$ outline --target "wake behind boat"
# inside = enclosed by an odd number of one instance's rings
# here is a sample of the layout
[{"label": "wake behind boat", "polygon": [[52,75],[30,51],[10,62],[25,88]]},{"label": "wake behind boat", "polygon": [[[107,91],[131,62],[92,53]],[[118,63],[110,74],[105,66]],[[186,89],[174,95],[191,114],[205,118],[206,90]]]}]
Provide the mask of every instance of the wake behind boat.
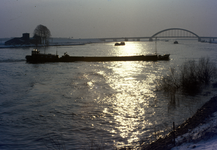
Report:
[{"label": "wake behind boat", "polygon": [[125,56],[90,56],[70,56],[66,53],[61,57],[60,57],[56,54],[57,55],[51,54],[41,54],[39,50],[38,52],[36,49],[32,51],[32,55],[27,55],[26,58],[26,62],[31,63],[36,63],[55,62],[66,62],[85,61],[89,62],[106,61],[152,61],[165,60],[169,60],[169,58],[170,54],[160,55],[155,54],[151,55],[143,55]]}]

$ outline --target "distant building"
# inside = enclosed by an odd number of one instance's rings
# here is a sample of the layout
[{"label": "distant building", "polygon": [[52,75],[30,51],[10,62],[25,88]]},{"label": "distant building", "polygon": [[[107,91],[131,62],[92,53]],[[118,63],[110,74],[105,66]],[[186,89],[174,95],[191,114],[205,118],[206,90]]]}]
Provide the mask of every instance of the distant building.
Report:
[{"label": "distant building", "polygon": [[23,36],[21,37],[14,38],[9,40],[5,42],[5,45],[25,45],[36,44],[40,44],[41,39],[39,38],[41,37],[35,36],[32,38],[30,38],[30,34],[28,33],[23,33]]}]

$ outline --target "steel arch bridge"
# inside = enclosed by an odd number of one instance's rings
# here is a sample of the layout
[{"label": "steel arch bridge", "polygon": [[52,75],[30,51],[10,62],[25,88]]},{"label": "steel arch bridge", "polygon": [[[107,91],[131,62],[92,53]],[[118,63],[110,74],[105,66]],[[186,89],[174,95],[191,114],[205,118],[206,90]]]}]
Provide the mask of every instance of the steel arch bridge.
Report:
[{"label": "steel arch bridge", "polygon": [[198,41],[202,40],[201,39],[197,34],[193,32],[186,29],[178,28],[168,28],[170,29],[165,29],[158,32],[153,35],[149,38],[149,41],[153,41],[153,38],[198,38]]}]

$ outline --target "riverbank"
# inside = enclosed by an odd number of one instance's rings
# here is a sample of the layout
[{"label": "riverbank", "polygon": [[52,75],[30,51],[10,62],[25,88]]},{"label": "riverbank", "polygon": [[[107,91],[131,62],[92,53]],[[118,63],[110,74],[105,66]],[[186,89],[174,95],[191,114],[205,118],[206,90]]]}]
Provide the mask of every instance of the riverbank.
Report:
[{"label": "riverbank", "polygon": [[203,150],[201,149],[208,150],[216,150],[217,148],[217,112],[216,112],[212,114],[212,116],[205,120],[207,121],[203,124],[202,123],[195,128],[189,132],[183,135],[176,138],[176,146],[171,149],[172,150]]},{"label": "riverbank", "polygon": [[[37,47],[41,47],[56,46],[76,46],[88,44],[97,43],[99,43],[106,42],[99,39],[79,39],[63,38],[51,38],[49,42],[49,45],[42,44],[38,44]],[[0,39],[0,49],[7,48],[26,48],[31,47],[35,48],[36,46],[35,44],[21,45],[4,45],[6,44],[3,44],[11,38],[3,38],[5,39]]]},{"label": "riverbank", "polygon": [[[51,44],[47,45],[41,44],[37,45],[37,46],[38,47],[42,47],[55,46],[73,46],[84,45],[88,43],[57,43],[55,44]],[[31,45],[0,45],[0,48],[26,48],[31,47],[35,48],[35,46],[36,48],[36,45],[33,44],[29,44]]]},{"label": "riverbank", "polygon": [[[217,96],[216,96],[212,98],[207,102],[199,109],[197,111],[191,118],[187,119],[184,123],[180,125],[173,131],[168,134],[165,138],[161,138],[154,142],[148,145],[142,145],[141,148],[143,150],[169,150],[174,147],[180,145],[184,142],[187,142],[186,139],[183,139],[182,143],[178,142],[177,139],[178,137],[182,136],[187,133],[188,133],[194,129],[199,125],[201,124],[205,124],[208,118],[209,119],[213,114],[213,113],[217,112]],[[210,135],[208,133],[204,133],[204,135],[199,139],[208,138],[206,137]],[[175,135],[176,142],[174,142],[174,137]]]}]

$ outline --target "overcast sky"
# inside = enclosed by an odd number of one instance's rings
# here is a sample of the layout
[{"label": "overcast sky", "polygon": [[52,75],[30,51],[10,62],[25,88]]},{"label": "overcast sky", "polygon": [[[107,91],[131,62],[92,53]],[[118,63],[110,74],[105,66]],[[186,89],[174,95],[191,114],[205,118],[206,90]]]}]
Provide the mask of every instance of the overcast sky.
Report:
[{"label": "overcast sky", "polygon": [[169,28],[183,28],[191,31],[201,36],[217,36],[217,0],[0,0],[0,38],[9,37],[20,37],[24,33],[28,32],[33,37],[33,32],[37,25],[41,24],[46,26],[51,31],[52,37],[63,37],[86,38],[118,37],[141,36],[150,36],[161,30]]}]

